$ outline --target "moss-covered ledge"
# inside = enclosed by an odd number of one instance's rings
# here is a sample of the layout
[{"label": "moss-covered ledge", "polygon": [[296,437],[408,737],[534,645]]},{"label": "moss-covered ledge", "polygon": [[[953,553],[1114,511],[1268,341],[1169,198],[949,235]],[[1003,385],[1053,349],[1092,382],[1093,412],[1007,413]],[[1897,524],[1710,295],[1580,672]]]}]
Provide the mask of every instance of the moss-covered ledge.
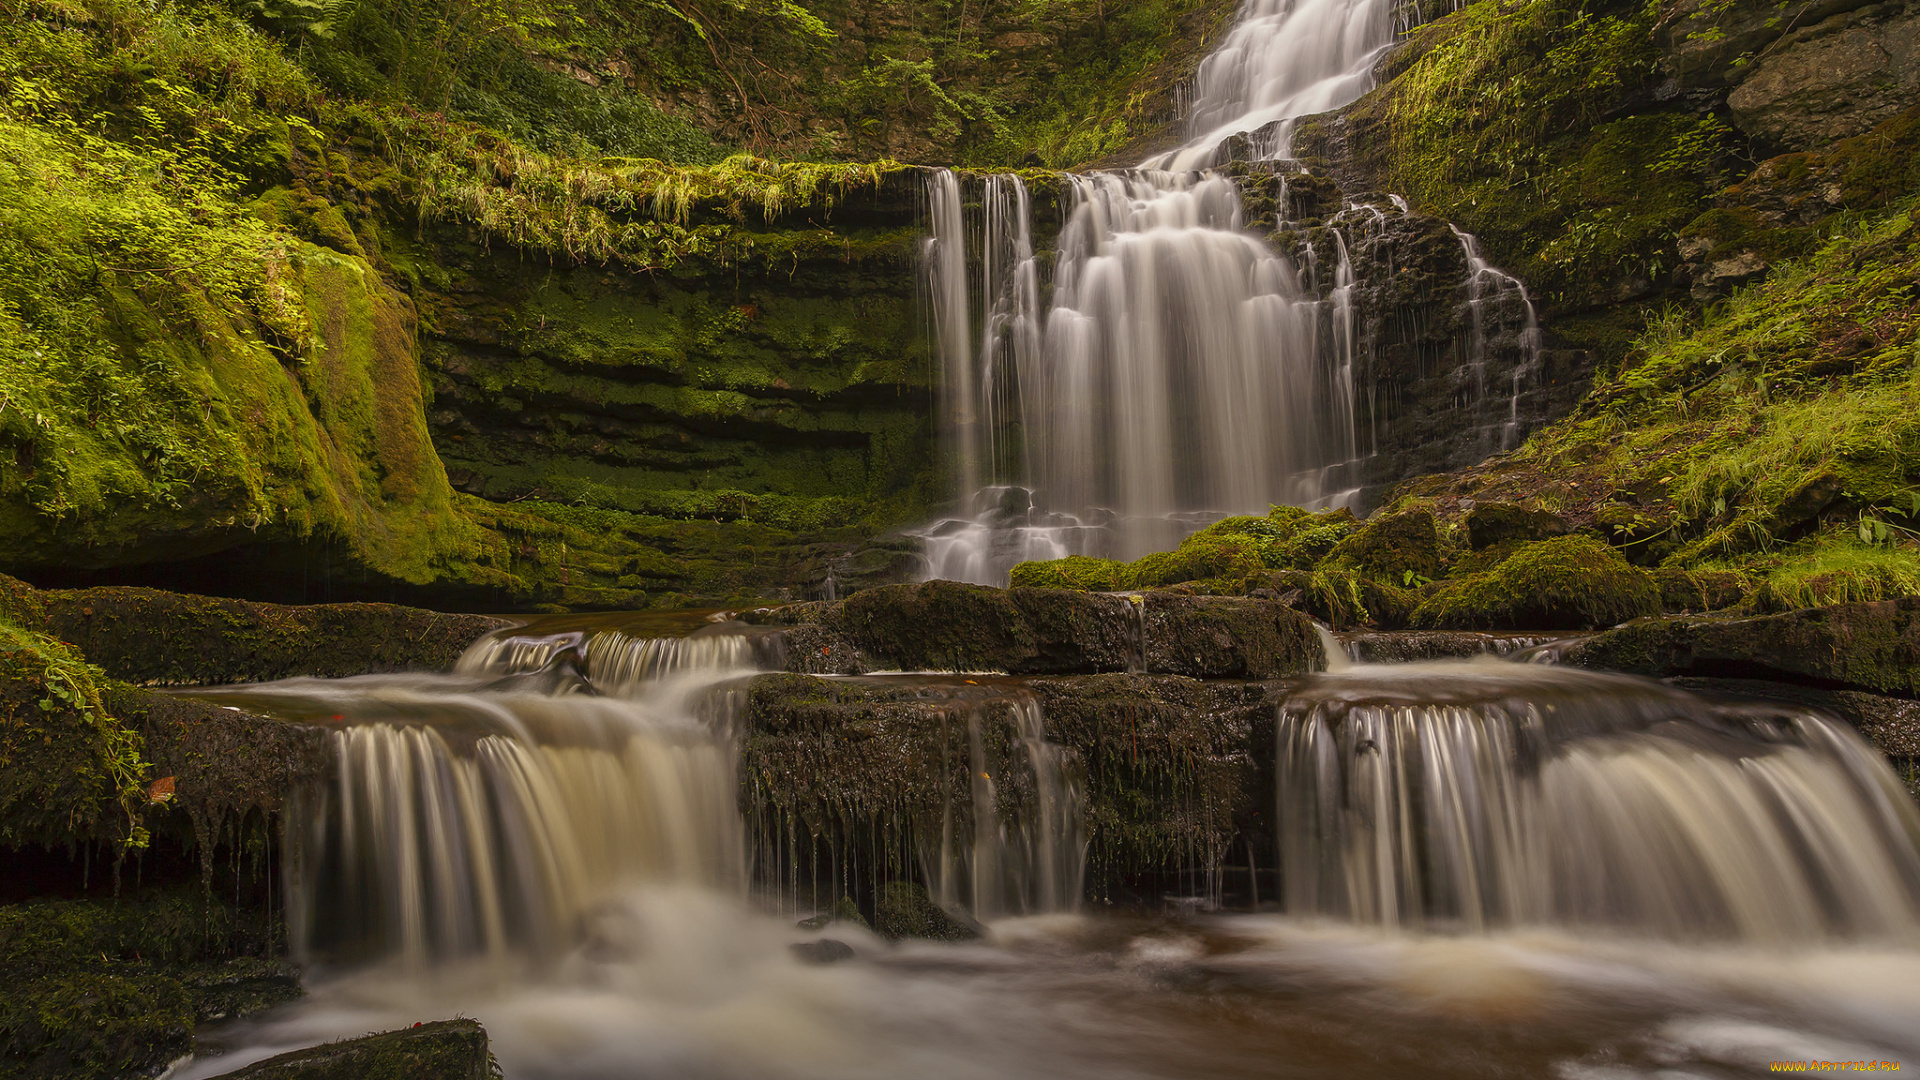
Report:
[{"label": "moss-covered ledge", "polygon": [[1565,663],[1659,677],[1692,676],[1768,679],[1836,689],[1857,690],[1920,699],[1920,596],[1893,600],[1825,606],[1745,618],[1675,616],[1637,620],[1574,643],[1562,654]]},{"label": "moss-covered ledge", "polygon": [[298,676],[337,677],[378,672],[450,668],[467,646],[487,632],[511,624],[511,620],[491,616],[451,614],[389,604],[357,603],[298,606],[261,603],[132,587],[105,587],[77,590],[38,590],[0,575],[0,612],[21,625],[69,643],[114,678],[146,685],[197,685],[268,680]]}]

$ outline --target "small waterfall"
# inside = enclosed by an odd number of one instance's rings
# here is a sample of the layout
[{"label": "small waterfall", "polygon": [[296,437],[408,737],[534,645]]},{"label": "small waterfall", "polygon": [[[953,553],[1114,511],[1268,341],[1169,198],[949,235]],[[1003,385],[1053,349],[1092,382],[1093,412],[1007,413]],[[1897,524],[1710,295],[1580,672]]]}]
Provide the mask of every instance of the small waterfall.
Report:
[{"label": "small waterfall", "polygon": [[1460,242],[1468,268],[1467,288],[1470,313],[1469,363],[1475,375],[1477,400],[1484,401],[1487,395],[1486,374],[1489,359],[1490,339],[1503,325],[1513,321],[1507,310],[1517,305],[1522,319],[1516,339],[1521,356],[1512,371],[1507,416],[1499,428],[1498,451],[1512,450],[1519,439],[1518,403],[1524,380],[1538,368],[1543,339],[1534,306],[1523,282],[1489,263],[1480,253],[1476,236],[1449,225]]},{"label": "small waterfall", "polygon": [[298,956],[340,959],[395,955],[412,966],[461,957],[551,959],[573,945],[581,917],[630,882],[671,882],[734,890],[744,887],[745,864],[734,799],[734,750],[705,726],[619,700],[518,694],[457,694],[403,685],[343,685],[305,690],[352,720],[333,735],[339,767],[335,785],[300,793],[289,813],[289,927]]},{"label": "small waterfall", "polygon": [[1196,74],[1187,145],[1146,162],[1149,167],[1176,170],[1202,169],[1221,164],[1221,146],[1236,135],[1247,135],[1255,159],[1289,159],[1295,120],[1348,105],[1373,87],[1372,68],[1394,41],[1396,0],[1246,0],[1225,42],[1202,62]]},{"label": "small waterfall", "polygon": [[[1076,910],[1083,890],[1086,841],[1082,827],[1082,797],[1078,785],[1065,766],[1061,749],[1046,739],[1042,709],[1033,698],[1017,696],[1007,700],[969,703],[959,710],[965,727],[969,773],[966,822],[962,825],[956,793],[948,792],[937,845],[922,844],[930,897],[947,910],[966,910],[983,920],[1009,915]],[[1011,724],[1011,744],[1018,752],[990,755],[986,730],[996,722]],[[1024,788],[1024,812],[1006,813],[1010,787]]]},{"label": "small waterfall", "polygon": [[[945,380],[946,393],[975,396],[945,404],[965,513],[925,530],[930,577],[1001,584],[1016,561],[1079,554],[1128,559],[1173,546],[1194,529],[1230,513],[1264,512],[1275,501],[1310,505],[1325,499],[1329,467],[1353,459],[1351,267],[1344,262],[1327,298],[1303,288],[1293,264],[1242,228],[1239,190],[1225,176],[1138,172],[1069,177],[1067,218],[1057,248],[1051,304],[1042,323],[1029,228],[1010,213],[1028,207],[1024,191],[1009,177],[986,182],[987,266],[1001,268],[982,280],[985,342],[980,351],[942,338],[939,355],[968,369]],[[947,260],[964,245],[964,221],[940,209],[959,202],[957,178],[943,169],[929,179],[929,275],[936,334],[969,324]],[[977,486],[988,469],[996,486]]]},{"label": "small waterfall", "polygon": [[1353,668],[1313,677],[1282,706],[1277,733],[1277,778],[1285,900],[1289,909],[1394,926],[1452,926],[1475,930],[1518,925],[1598,926],[1674,938],[1724,938],[1780,944],[1833,938],[1920,939],[1920,814],[1886,765],[1857,735],[1816,714],[1778,707],[1715,705],[1681,691],[1633,678],[1490,661]]}]

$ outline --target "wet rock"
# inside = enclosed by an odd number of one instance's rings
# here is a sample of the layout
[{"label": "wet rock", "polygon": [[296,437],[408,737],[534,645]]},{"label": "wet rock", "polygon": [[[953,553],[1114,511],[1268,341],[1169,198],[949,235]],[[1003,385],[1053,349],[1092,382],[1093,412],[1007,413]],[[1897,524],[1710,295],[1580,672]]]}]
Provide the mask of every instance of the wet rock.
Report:
[{"label": "wet rock", "polygon": [[979,936],[978,931],[950,915],[930,901],[924,887],[917,882],[893,881],[883,885],[879,891],[876,914],[876,930],[884,936],[895,940],[912,938],[948,941],[970,940]]},{"label": "wet rock", "polygon": [[511,625],[511,620],[488,616],[451,614],[387,604],[352,603],[297,606],[259,603],[133,587],[106,587],[77,590],[29,590],[11,589],[7,603],[17,623],[71,643],[115,678],[151,685],[200,685],[302,676],[333,677],[387,671],[448,669],[470,643],[492,630]]},{"label": "wet rock", "polygon": [[1508,656],[1557,640],[1556,636],[1535,634],[1505,634],[1468,632],[1406,631],[1343,635],[1343,643],[1355,661],[1366,663],[1403,663],[1429,660],[1467,658],[1478,656]]},{"label": "wet rock", "polygon": [[498,1075],[483,1026],[471,1019],[455,1019],[419,1024],[414,1027],[288,1052],[226,1074],[225,1078],[253,1080],[491,1080]]},{"label": "wet rock", "polygon": [[801,962],[811,965],[826,965],[852,959],[855,953],[852,947],[841,941],[823,938],[815,941],[791,944],[790,949]]},{"label": "wet rock", "polygon": [[1684,676],[1761,678],[1920,698],[1920,597],[1895,600],[1838,605],[1746,618],[1708,618],[1677,616],[1641,620],[1603,632],[1567,648],[1563,662],[1659,677]]},{"label": "wet rock", "polygon": [[1271,774],[1272,748],[1255,749],[1263,733],[1270,741],[1276,702],[1287,683],[1201,681],[1183,677],[1107,674],[1033,677],[902,676],[833,680],[770,674],[752,680],[743,716],[742,803],[763,850],[780,853],[780,861],[818,859],[825,877],[858,883],[916,874],[921,853],[950,827],[970,836],[973,732],[1003,812],[1034,805],[1025,748],[1005,716],[1013,702],[1038,706],[1047,739],[1060,749],[1063,768],[1081,779],[1087,835],[1087,896],[1131,896],[1152,890],[1141,878],[1172,877],[1202,853],[1223,851],[1238,830],[1261,829],[1272,803],[1258,777]]},{"label": "wet rock", "polygon": [[1478,551],[1507,540],[1537,541],[1564,535],[1572,530],[1565,518],[1546,510],[1523,507],[1513,503],[1488,502],[1475,505],[1465,518],[1470,546]]},{"label": "wet rock", "polygon": [[1920,757],[1920,701],[1855,691],[1826,689],[1764,680],[1680,676],[1667,681],[1691,690],[1740,698],[1781,701],[1825,711],[1849,723],[1876,748],[1892,757],[1905,758]]},{"label": "wet rock", "polygon": [[1138,669],[1207,678],[1272,678],[1312,670],[1319,663],[1319,646],[1310,620],[1278,601],[1236,597],[1191,596],[1162,592],[1119,595],[1060,589],[1007,589],[937,581],[872,588],[838,604],[811,604],[748,614],[749,620],[795,627],[788,633],[790,670],[848,674],[877,670],[936,671],[1000,671],[1019,674],[1080,674]]}]

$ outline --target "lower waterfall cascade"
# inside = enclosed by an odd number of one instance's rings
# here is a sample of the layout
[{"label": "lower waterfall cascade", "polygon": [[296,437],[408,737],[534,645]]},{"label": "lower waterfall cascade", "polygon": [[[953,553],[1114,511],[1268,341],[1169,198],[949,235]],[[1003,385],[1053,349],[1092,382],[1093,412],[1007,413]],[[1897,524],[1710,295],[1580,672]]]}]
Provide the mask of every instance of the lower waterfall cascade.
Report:
[{"label": "lower waterfall cascade", "polygon": [[[1318,1044],[1288,1075],[1650,1077],[1679,1063],[1708,1070],[1819,1051],[1891,1059],[1919,1047],[1906,1020],[1920,1011],[1920,812],[1885,764],[1850,731],[1806,709],[1714,701],[1645,680],[1530,662],[1529,639],[1488,638],[1499,659],[1352,665],[1291,682],[1281,695],[1272,748],[1276,850],[1251,860],[1277,869],[1257,912],[1213,913],[1181,899],[1164,918],[1081,909],[1087,821],[1080,750],[1053,743],[1036,700],[1006,678],[883,674],[824,680],[847,689],[907,687],[942,718],[935,752],[963,763],[937,820],[918,823],[902,873],[985,937],[971,944],[890,944],[853,922],[794,919],[836,905],[857,850],[838,851],[839,872],[807,884],[786,840],[743,817],[737,776],[747,682],[788,655],[780,633],[724,622],[677,640],[606,629],[503,631],[474,645],[453,674],[311,679],[192,693],[334,728],[337,777],[290,807],[285,853],[288,925],[309,968],[309,998],[262,1019],[236,1023],[176,1077],[208,1077],[277,1050],[453,1009],[482,1018],[509,1077],[1012,1075],[1142,1075],[1272,1075],[1274,1056]],[[1517,1042],[1489,1057],[1452,1057],[1462,1021]],[[1192,994],[1197,985],[1258,1023],[1219,1027]],[[791,947],[828,934],[851,960],[821,966]],[[747,1018],[781,1033],[775,1045],[741,1034]],[[1548,1010],[1556,1037],[1525,1038]],[[1379,1056],[1382,1025],[1405,1045]]]}]

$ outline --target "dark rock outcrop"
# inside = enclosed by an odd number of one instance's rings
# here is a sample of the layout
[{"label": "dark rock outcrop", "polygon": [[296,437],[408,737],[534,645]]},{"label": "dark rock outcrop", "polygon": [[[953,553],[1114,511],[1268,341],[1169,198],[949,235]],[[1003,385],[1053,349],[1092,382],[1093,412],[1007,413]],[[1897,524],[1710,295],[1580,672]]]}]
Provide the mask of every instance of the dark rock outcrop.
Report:
[{"label": "dark rock outcrop", "polygon": [[747,614],[750,621],[795,627],[788,634],[790,667],[796,671],[849,674],[880,670],[931,671],[995,671],[1016,674],[1075,674],[1139,670],[1196,677],[1262,679],[1302,673],[1320,666],[1320,647],[1311,621],[1277,601],[1155,592],[1115,594],[1028,588],[1004,589],[942,581],[868,589],[843,602],[796,605]]},{"label": "dark rock outcrop", "polygon": [[1568,646],[1563,662],[1658,677],[1699,676],[1758,678],[1912,698],[1920,696],[1920,597],[1837,605],[1748,618],[1663,617],[1632,622]]}]

